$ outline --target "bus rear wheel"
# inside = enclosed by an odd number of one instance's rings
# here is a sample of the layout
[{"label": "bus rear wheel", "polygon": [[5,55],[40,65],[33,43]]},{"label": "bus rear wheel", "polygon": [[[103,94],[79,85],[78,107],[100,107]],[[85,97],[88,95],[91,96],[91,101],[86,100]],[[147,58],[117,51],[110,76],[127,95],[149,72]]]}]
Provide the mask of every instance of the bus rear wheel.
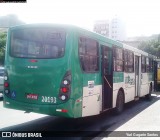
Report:
[{"label": "bus rear wheel", "polygon": [[122,91],[120,90],[119,90],[116,103],[115,114],[117,114],[117,115],[121,113],[123,111],[124,107],[124,95]]}]

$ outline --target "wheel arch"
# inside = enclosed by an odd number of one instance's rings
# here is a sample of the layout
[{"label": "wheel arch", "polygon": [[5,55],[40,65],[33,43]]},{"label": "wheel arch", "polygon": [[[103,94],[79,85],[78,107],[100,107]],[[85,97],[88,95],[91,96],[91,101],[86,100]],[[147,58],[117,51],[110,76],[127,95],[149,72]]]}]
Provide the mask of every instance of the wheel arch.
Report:
[{"label": "wheel arch", "polygon": [[123,112],[125,101],[124,89],[122,87],[118,90],[117,94],[116,103],[116,107],[114,109],[115,114],[117,114],[117,115]]},{"label": "wheel arch", "polygon": [[[123,94],[124,100],[124,104],[125,102],[125,98],[124,89],[122,87],[118,90],[117,97],[120,90]],[[117,100],[117,99],[116,98],[116,100]]]},{"label": "wheel arch", "polygon": [[117,99],[119,91],[121,91],[123,93],[124,101],[125,104],[125,96],[124,92],[125,94],[123,87],[120,87],[118,90],[114,91],[113,96],[114,96],[113,103],[113,108],[117,107],[116,106]]}]

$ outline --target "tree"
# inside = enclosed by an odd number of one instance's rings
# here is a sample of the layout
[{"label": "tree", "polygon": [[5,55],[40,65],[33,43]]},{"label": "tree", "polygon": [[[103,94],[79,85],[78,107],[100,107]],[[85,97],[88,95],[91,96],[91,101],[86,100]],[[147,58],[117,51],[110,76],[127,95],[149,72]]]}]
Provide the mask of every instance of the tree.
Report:
[{"label": "tree", "polygon": [[146,52],[156,56],[159,58],[160,58],[160,36],[159,34],[156,38],[145,41],[142,41],[140,45],[139,44],[138,48]]},{"label": "tree", "polygon": [[0,65],[4,65],[5,49],[6,43],[7,33],[5,32],[0,32]]}]

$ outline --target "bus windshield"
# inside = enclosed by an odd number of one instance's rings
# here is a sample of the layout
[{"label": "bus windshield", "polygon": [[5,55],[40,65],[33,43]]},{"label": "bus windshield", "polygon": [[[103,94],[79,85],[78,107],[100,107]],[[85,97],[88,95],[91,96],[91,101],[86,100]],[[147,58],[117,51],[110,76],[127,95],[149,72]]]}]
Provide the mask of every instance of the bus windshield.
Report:
[{"label": "bus windshield", "polygon": [[64,55],[65,45],[65,36],[66,36],[64,31],[59,29],[49,28],[33,28],[35,29],[30,28],[26,28],[26,29],[17,30],[13,30],[11,34],[11,47],[10,52],[11,56],[15,57],[26,58],[58,58],[63,56]]}]

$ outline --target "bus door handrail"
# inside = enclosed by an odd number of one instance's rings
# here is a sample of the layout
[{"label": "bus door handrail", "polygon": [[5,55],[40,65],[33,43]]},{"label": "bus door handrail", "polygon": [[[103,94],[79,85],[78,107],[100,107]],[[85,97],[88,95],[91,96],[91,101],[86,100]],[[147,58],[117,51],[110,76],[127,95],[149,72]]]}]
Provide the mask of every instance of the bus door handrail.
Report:
[{"label": "bus door handrail", "polygon": [[112,88],[112,87],[105,76],[104,77],[104,78],[106,81],[110,88]]}]

